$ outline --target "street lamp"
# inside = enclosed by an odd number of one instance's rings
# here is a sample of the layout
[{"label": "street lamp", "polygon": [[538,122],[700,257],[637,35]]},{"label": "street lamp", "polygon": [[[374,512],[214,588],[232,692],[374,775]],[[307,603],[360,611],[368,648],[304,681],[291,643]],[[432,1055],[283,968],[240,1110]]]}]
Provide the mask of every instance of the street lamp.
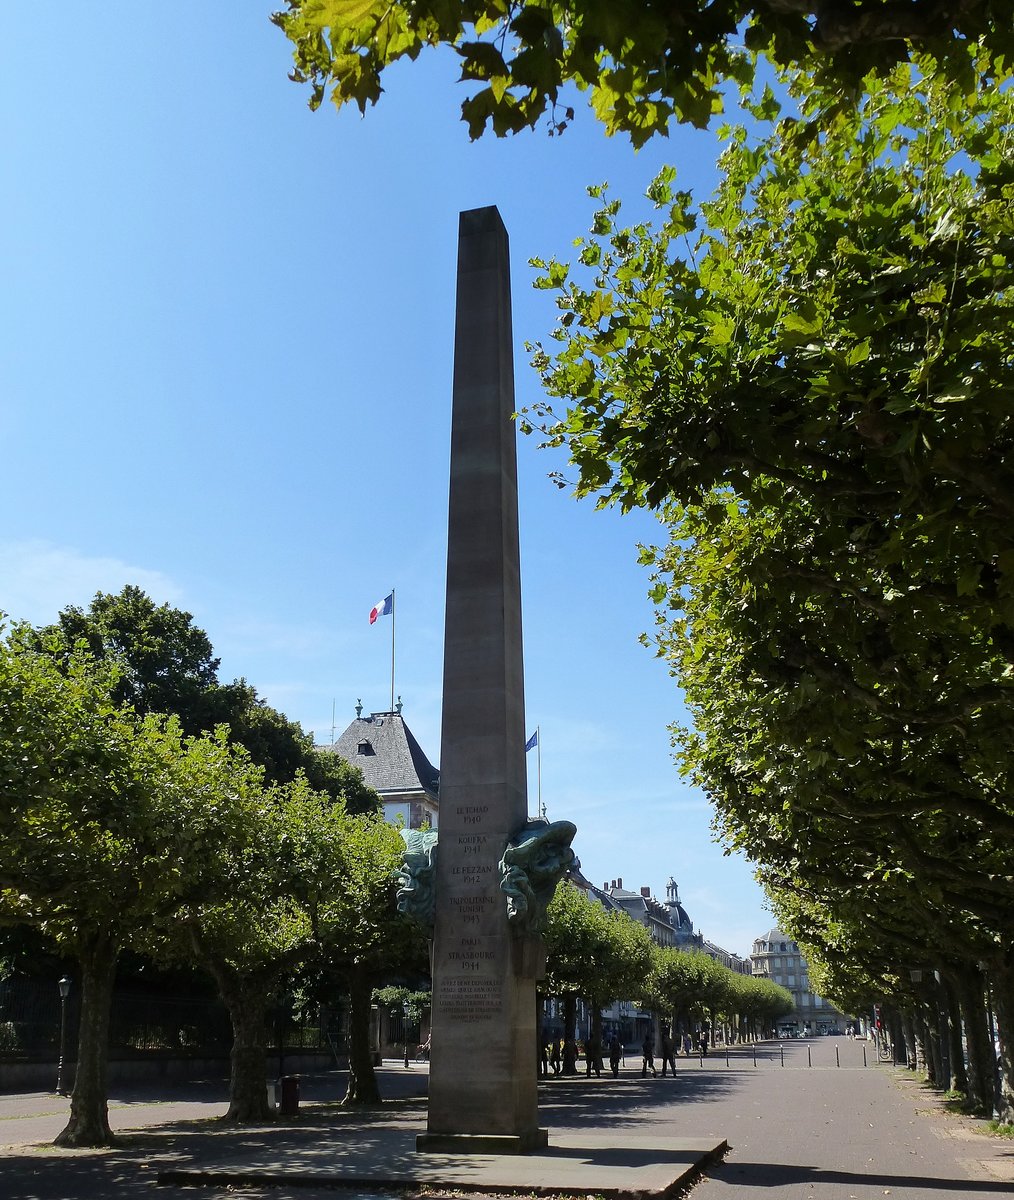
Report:
[{"label": "street lamp", "polygon": [[64,1068],[66,1044],[66,1004],[71,988],[71,979],[65,975],[58,982],[61,1005],[60,1034],[60,1039],[56,1093],[60,1095],[67,1095],[64,1083]]},{"label": "street lamp", "polygon": [[409,1068],[408,1032],[409,1032],[409,1017],[410,1007],[408,999],[403,1001],[404,1049],[404,1064],[405,1068]]}]

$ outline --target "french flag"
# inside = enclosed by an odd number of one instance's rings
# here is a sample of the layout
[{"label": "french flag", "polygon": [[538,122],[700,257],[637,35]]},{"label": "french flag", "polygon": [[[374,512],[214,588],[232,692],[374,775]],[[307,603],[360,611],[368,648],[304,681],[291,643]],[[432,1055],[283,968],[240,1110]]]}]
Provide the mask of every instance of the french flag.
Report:
[{"label": "french flag", "polygon": [[394,594],[393,592],[385,598],[377,602],[370,612],[369,619],[370,625],[374,624],[379,617],[393,614],[393,606]]}]

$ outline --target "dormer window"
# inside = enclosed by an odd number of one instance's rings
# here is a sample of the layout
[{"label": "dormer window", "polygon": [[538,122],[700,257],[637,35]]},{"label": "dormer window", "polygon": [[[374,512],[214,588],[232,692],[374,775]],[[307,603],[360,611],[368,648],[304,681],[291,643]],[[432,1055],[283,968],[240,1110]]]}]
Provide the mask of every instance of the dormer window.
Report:
[{"label": "dormer window", "polygon": [[371,742],[367,739],[363,739],[357,743],[357,754],[362,755],[374,755],[375,751]]}]

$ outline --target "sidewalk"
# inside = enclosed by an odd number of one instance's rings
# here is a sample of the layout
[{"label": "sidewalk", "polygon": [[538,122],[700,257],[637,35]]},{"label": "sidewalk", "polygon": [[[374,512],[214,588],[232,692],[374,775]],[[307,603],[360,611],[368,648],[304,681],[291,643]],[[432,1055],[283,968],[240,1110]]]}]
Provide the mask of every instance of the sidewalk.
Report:
[{"label": "sidewalk", "polygon": [[[888,1195],[894,1200],[957,1200],[1014,1194],[1014,1143],[974,1135],[972,1123],[945,1116],[937,1100],[905,1072],[861,1061],[861,1047],[838,1038],[762,1046],[755,1068],[751,1050],[699,1060],[679,1058],[676,1078],[642,1079],[630,1059],[621,1079],[552,1078],[540,1088],[540,1115],[551,1136],[548,1153],[522,1157],[417,1155],[413,1138],[425,1126],[426,1065],[386,1063],[380,1072],[382,1093],[393,1100],[376,1113],[343,1112],[335,1102],[345,1083],[339,1072],[303,1078],[299,1116],[262,1128],[230,1128],[206,1119],[226,1111],[223,1084],[180,1085],[155,1097],[135,1089],[114,1094],[110,1115],[115,1128],[131,1130],[112,1151],[61,1151],[45,1144],[64,1124],[67,1101],[49,1096],[0,1096],[0,1183],[3,1200],[75,1200],[81,1196],[117,1200],[211,1200],[263,1195],[279,1200],[323,1200],[335,1185],[353,1187],[352,1196],[377,1196],[394,1187],[494,1191],[507,1188],[569,1194],[658,1195],[670,1191],[702,1160],[727,1141],[730,1148],[723,1162],[705,1165],[706,1176],[694,1188],[694,1200],[870,1200]],[[206,1182],[199,1191],[183,1183]]]}]

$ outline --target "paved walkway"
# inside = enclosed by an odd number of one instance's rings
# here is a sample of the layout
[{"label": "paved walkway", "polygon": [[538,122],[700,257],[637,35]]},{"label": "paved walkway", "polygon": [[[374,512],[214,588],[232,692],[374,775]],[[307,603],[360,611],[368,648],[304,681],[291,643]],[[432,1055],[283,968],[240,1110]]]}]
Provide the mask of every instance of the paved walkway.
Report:
[{"label": "paved walkway", "polygon": [[[693,1200],[874,1200],[940,1200],[1014,1196],[1014,1143],[976,1135],[974,1123],[946,1115],[936,1098],[906,1073],[862,1059],[862,1044],[831,1038],[760,1047],[755,1067],[753,1051],[713,1055],[703,1062],[679,1058],[676,1077],[645,1079],[629,1060],[621,1077],[550,1079],[540,1091],[540,1114],[552,1141],[547,1155],[473,1159],[414,1154],[414,1135],[424,1128],[426,1068],[384,1064],[381,1089],[392,1100],[376,1113],[345,1113],[334,1103],[345,1083],[339,1073],[303,1078],[300,1115],[267,1127],[235,1129],[207,1119],[226,1111],[222,1082],[159,1087],[159,1096],[136,1089],[114,1092],[109,1113],[115,1129],[128,1131],[112,1151],[63,1151],[47,1145],[66,1120],[67,1101],[51,1096],[0,1096],[0,1196],[5,1200],[219,1200],[269,1196],[277,1200],[324,1200],[335,1184],[349,1186],[345,1198],[381,1194],[380,1179],[403,1186],[494,1191],[508,1187],[574,1194],[659,1195],[673,1187],[708,1148],[730,1143],[724,1161],[706,1166]],[[175,1182],[156,1185],[158,1175],[175,1180],[209,1181],[200,1191]]]}]

